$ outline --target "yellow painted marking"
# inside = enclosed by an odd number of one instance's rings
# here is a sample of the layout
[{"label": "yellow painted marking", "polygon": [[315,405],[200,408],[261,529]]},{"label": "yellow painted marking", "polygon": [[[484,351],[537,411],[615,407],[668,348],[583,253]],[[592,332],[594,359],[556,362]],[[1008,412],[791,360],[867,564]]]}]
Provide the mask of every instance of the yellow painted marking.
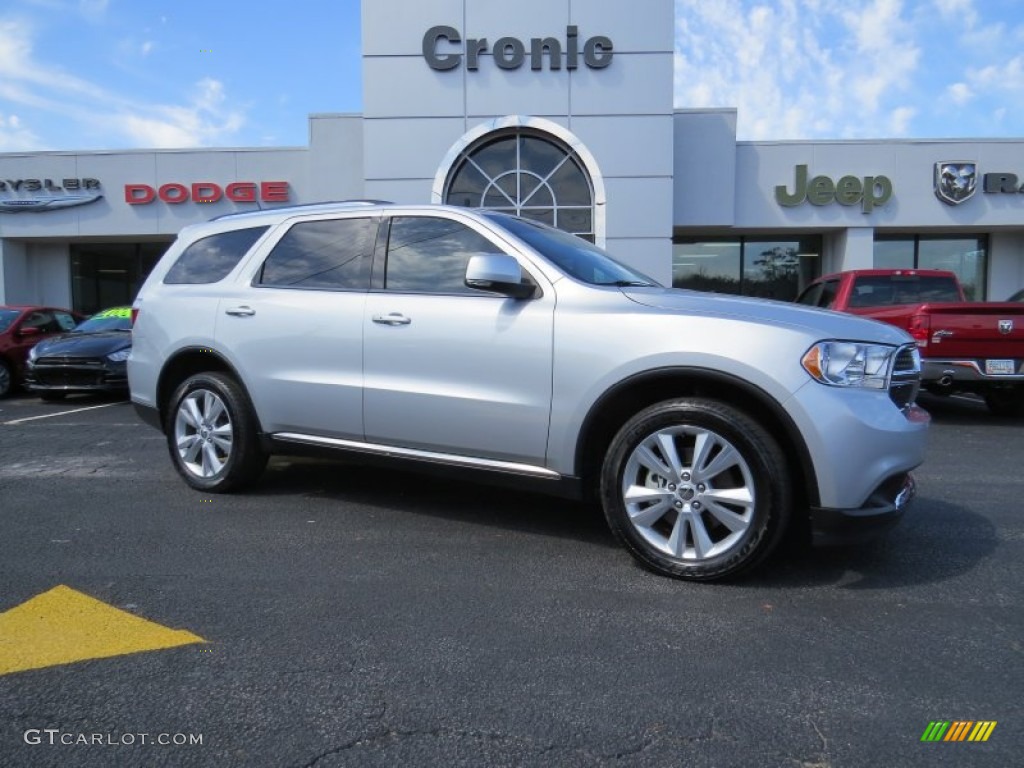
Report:
[{"label": "yellow painted marking", "polygon": [[66,586],[60,585],[0,614],[0,675],[93,659],[103,658],[206,642],[203,638],[185,630],[173,630],[111,606]]}]

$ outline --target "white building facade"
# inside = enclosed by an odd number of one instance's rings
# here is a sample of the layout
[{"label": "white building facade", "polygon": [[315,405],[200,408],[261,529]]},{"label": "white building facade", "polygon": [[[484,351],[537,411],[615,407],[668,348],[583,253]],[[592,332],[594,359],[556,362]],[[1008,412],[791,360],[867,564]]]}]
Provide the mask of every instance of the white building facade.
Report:
[{"label": "white building facade", "polygon": [[182,226],[223,214],[263,207],[357,198],[498,208],[551,223],[604,245],[611,253],[667,284],[791,300],[807,281],[827,272],[875,266],[954,269],[975,299],[1001,300],[1024,285],[1024,140],[738,142],[735,109],[673,109],[674,3],[670,0],[638,0],[625,4],[585,0],[523,0],[515,5],[488,0],[364,0],[362,7],[364,110],[361,115],[312,115],[308,146],[291,148],[0,153],[0,303],[50,304],[90,311],[130,302],[145,274]]}]

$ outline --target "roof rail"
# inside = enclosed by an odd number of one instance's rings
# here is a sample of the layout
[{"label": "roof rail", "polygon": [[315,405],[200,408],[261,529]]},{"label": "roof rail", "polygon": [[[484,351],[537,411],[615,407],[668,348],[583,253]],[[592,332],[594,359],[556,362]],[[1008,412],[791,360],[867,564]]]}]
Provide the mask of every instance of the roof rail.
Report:
[{"label": "roof rail", "polygon": [[270,212],[279,212],[314,207],[319,207],[335,205],[383,205],[392,204],[391,201],[372,199],[347,199],[343,200],[334,200],[284,206],[245,211],[237,211],[219,215],[208,220],[215,221],[230,217]]}]

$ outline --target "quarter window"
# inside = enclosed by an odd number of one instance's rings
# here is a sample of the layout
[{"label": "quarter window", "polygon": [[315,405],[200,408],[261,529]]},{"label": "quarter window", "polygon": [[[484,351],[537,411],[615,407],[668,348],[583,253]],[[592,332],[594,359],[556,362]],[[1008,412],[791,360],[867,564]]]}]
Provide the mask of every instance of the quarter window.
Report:
[{"label": "quarter window", "polygon": [[368,218],[347,218],[341,219],[300,222],[291,227],[274,247],[261,268],[257,284],[264,286],[337,290],[358,290],[367,288],[367,257],[372,250],[376,231],[376,221]]},{"label": "quarter window", "polygon": [[465,286],[465,273],[469,260],[473,255],[496,252],[501,250],[478,233],[458,222],[434,217],[393,217],[391,224],[388,246],[384,288],[392,291],[471,294],[482,295],[478,291]]},{"label": "quarter window", "polygon": [[197,240],[185,249],[165,276],[163,282],[167,284],[204,284],[215,283],[227,276],[260,237],[268,228],[264,226],[228,231]]}]

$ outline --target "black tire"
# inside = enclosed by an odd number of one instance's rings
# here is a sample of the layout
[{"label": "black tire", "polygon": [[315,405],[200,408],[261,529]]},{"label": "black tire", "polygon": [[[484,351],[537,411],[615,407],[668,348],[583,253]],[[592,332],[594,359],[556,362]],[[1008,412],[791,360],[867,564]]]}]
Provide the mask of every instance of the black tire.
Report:
[{"label": "black tire", "polygon": [[[659,574],[694,581],[710,581],[734,576],[757,566],[777,547],[787,527],[793,496],[790,471],[779,445],[760,423],[733,407],[711,399],[688,398],[660,402],[638,413],[621,428],[608,447],[601,474],[601,499],[608,524],[617,537],[641,564]],[[676,451],[676,460],[666,458],[666,451]],[[626,488],[633,498],[627,509]],[[653,472],[647,465],[661,467]]]},{"label": "black tire", "polygon": [[5,361],[0,358],[0,399],[7,396],[14,390],[14,375],[11,366]]},{"label": "black tire", "polygon": [[986,393],[984,397],[985,402],[991,413],[997,416],[1014,418],[1019,417],[1024,417],[1024,389],[995,389]]},{"label": "black tire", "polygon": [[[257,480],[265,467],[268,457],[260,446],[258,421],[250,401],[243,388],[230,376],[216,372],[195,374],[184,381],[170,399],[166,420],[166,434],[170,455],[175,467],[189,485],[204,492],[223,493],[244,488]],[[230,450],[223,450],[224,437],[230,437]],[[196,415],[208,418],[192,425]],[[179,452],[179,439],[183,447]],[[190,457],[199,461],[188,461]]]},{"label": "black tire", "polygon": [[39,396],[43,401],[52,402],[64,400],[66,396],[65,392],[46,391],[44,392],[38,392]]}]

